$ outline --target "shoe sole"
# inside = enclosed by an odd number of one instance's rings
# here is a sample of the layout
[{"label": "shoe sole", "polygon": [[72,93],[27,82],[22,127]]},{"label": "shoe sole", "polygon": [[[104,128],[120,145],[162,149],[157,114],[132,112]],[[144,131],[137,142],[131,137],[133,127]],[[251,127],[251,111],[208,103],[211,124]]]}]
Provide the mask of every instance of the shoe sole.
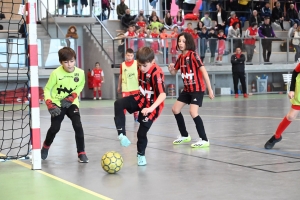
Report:
[{"label": "shoe sole", "polygon": [[138,166],[146,166],[148,164],[146,163],[144,164],[138,164]]},{"label": "shoe sole", "polygon": [[194,144],[192,144],[191,147],[194,148],[203,148],[211,146],[209,145],[211,144],[204,144],[200,146],[194,146]]},{"label": "shoe sole", "polygon": [[191,140],[191,138],[184,140],[179,143],[176,143],[173,141],[174,146],[175,145],[177,145],[190,142]]},{"label": "shoe sole", "polygon": [[81,161],[79,158],[78,161],[80,163],[88,163],[89,161],[90,160],[85,161]]}]

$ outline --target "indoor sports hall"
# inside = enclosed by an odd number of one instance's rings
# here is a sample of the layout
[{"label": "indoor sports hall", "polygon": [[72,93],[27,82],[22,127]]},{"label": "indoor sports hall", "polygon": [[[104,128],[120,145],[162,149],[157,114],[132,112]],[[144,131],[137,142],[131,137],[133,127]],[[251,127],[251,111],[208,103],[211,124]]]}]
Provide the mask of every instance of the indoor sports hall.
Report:
[{"label": "indoor sports hall", "polygon": [[[266,39],[258,36],[255,40],[255,48],[251,62],[245,62],[245,70],[244,74],[247,91],[243,91],[242,85],[238,83],[238,91],[234,90],[232,66],[232,57],[238,53],[233,49],[240,48],[243,54],[249,59],[244,37],[248,29],[252,11],[267,6],[261,2],[247,1],[247,7],[239,3],[233,4],[226,1],[180,1],[116,0],[107,1],[94,0],[63,1],[35,0],[2,0],[0,7],[0,82],[0,200],[11,200],[43,199],[74,200],[113,199],[120,200],[145,200],[218,199],[231,200],[300,199],[299,182],[300,175],[299,118],[295,118],[291,124],[281,131],[283,139],[270,148],[265,148],[266,143],[280,128],[285,120],[289,120],[289,112],[296,96],[290,99],[291,91],[297,93],[297,82],[291,75],[297,73],[298,57],[296,45],[288,35],[291,25],[285,14],[283,22],[284,31],[280,26],[281,21],[271,21],[271,26],[276,37],[271,40],[271,55],[265,61],[263,44]],[[215,51],[209,38],[200,37],[195,41],[196,51],[207,71],[214,95],[213,99],[209,98],[209,88],[205,92],[203,103],[198,112],[202,119],[209,142],[209,147],[192,148],[191,145],[200,139],[188,105],[184,106],[181,112],[184,118],[187,131],[191,138],[190,142],[179,144],[173,144],[180,133],[172,108],[184,89],[183,79],[186,75],[179,72],[173,76],[169,72],[169,65],[178,59],[180,52],[173,54],[172,47],[173,41],[177,42],[177,38],[168,37],[155,39],[147,36],[143,38],[131,38],[127,36],[123,16],[118,20],[119,13],[126,4],[127,15],[133,16],[143,14],[147,20],[154,10],[166,30],[166,34],[171,34],[175,25],[174,21],[169,29],[165,19],[169,12],[173,20],[179,12],[184,13],[184,23],[181,32],[191,23],[193,28],[197,28],[202,18],[201,14],[208,13],[212,22],[218,21],[218,12],[226,13],[226,18],[231,18],[234,10],[240,21],[242,36],[239,40],[228,37],[233,26],[229,26],[223,54],[219,53],[223,43],[218,42]],[[163,71],[166,97],[163,110],[148,132],[148,143],[146,151],[147,164],[141,167],[137,163],[137,133],[142,122],[137,122],[132,114],[126,113],[126,135],[132,143],[127,147],[121,146],[115,122],[115,101],[123,98],[118,89],[120,70],[126,56],[126,47],[131,46],[135,57],[141,40],[144,46],[150,47],[155,51],[153,44],[157,42],[159,47],[154,59]],[[71,118],[65,116],[46,159],[41,159],[41,149],[45,147],[44,141],[53,118],[47,100],[46,88],[54,70],[60,66],[58,51],[65,48],[72,48],[76,54],[76,67],[83,70],[85,78],[84,86],[78,97],[81,124],[84,132],[85,148],[88,163],[81,163],[76,150],[75,135]],[[122,156],[123,165],[117,173],[109,174],[102,167],[102,159],[105,153],[112,151],[117,152]],[[94,93],[93,75],[97,61],[103,71],[102,77],[101,92]],[[69,92],[69,86],[62,86],[56,89],[60,92]],[[271,10],[282,8],[270,1]],[[283,2],[283,11],[287,13],[288,5]],[[194,19],[189,13],[198,18]]]}]

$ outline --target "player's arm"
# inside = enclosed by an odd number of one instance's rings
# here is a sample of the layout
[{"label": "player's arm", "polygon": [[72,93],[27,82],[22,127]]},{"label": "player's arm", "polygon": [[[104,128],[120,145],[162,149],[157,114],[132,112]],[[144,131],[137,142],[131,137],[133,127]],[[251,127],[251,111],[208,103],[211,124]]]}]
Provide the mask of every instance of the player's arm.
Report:
[{"label": "player's arm", "polygon": [[299,63],[293,71],[290,85],[290,91],[288,95],[288,96],[290,99],[294,98],[294,93],[296,85],[296,79],[298,75],[300,72],[300,65]]},{"label": "player's arm", "polygon": [[120,73],[118,81],[118,85],[117,92],[120,93],[121,93],[121,89],[122,79],[122,63],[120,66]]},{"label": "player's arm", "polygon": [[103,84],[104,82],[104,73],[105,72],[101,71],[101,80]]},{"label": "player's arm", "polygon": [[204,78],[207,88],[208,88],[209,98],[212,99],[214,98],[213,89],[212,91],[210,80],[207,72],[205,67],[203,66],[201,66],[200,69],[201,73],[202,71],[203,77]]},{"label": "player's arm", "polygon": [[44,99],[45,101],[49,100],[47,99],[52,100],[51,96],[51,92],[52,88],[56,85],[57,79],[57,77],[55,73],[53,72],[52,72],[44,89]]},{"label": "player's arm", "polygon": [[180,67],[180,66],[181,54],[176,61],[175,65],[174,63],[170,63],[168,67],[168,69],[171,75],[176,75]]},{"label": "player's arm", "polygon": [[44,99],[47,106],[48,110],[52,117],[54,117],[60,115],[61,111],[58,107],[58,106],[52,103],[51,92],[52,89],[55,85],[57,81],[56,74],[52,72],[44,89]]}]

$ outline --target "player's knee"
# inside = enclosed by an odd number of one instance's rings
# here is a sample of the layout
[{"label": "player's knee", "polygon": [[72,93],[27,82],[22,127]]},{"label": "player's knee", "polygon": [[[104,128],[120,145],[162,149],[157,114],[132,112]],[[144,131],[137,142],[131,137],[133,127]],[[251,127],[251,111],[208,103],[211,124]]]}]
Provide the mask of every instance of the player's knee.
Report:
[{"label": "player's knee", "polygon": [[114,108],[117,109],[123,107],[120,105],[122,105],[120,101],[121,100],[116,100],[114,103]]},{"label": "player's knee", "polygon": [[173,104],[172,110],[173,114],[176,114],[180,113],[180,109],[179,109],[174,105]]},{"label": "player's knee", "polygon": [[288,121],[294,121],[296,118],[298,116],[293,113],[288,113],[286,117]]},{"label": "player's knee", "polygon": [[191,110],[189,111],[192,118],[194,118],[198,116],[198,114],[199,116],[198,111]]},{"label": "player's knee", "polygon": [[48,130],[52,133],[56,133],[59,132],[60,128],[60,126],[55,125],[51,125],[50,130]]}]

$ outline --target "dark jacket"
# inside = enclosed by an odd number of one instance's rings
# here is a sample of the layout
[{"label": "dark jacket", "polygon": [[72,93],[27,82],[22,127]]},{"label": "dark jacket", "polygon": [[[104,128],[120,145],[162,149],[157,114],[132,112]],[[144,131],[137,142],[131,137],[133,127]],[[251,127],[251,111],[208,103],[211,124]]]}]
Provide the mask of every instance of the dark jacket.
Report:
[{"label": "dark jacket", "polygon": [[240,58],[237,58],[236,54],[233,54],[231,57],[232,68],[232,72],[234,73],[239,72],[245,72],[245,55],[243,54],[241,54]]},{"label": "dark jacket", "polygon": [[218,37],[216,33],[208,33],[209,44],[212,45],[217,45],[217,43]]},{"label": "dark jacket", "polygon": [[276,20],[283,17],[283,12],[281,8],[279,7],[280,8],[274,7],[272,11],[272,19],[275,20]]},{"label": "dark jacket", "polygon": [[[226,25],[227,21],[227,15],[226,11],[222,9],[221,12],[221,16],[222,20]],[[212,20],[217,22],[218,21],[217,18],[218,11],[216,11],[213,15]]]},{"label": "dark jacket", "polygon": [[249,21],[249,25],[250,27],[253,22],[254,22],[258,24],[259,27],[262,23],[262,22],[261,18],[258,14],[256,20],[255,17],[252,15],[251,14]]},{"label": "dark jacket", "polygon": [[264,7],[263,7],[261,11],[262,11],[261,14],[263,18],[266,17],[271,17],[271,12],[270,8]]},{"label": "dark jacket", "polygon": [[128,6],[124,3],[125,4],[119,3],[121,4],[117,5],[117,15],[120,17],[126,14],[125,13],[126,9],[128,9]]},{"label": "dark jacket", "polygon": [[128,28],[131,21],[133,21],[135,18],[135,16],[130,16],[132,15],[125,14],[121,19],[122,25],[126,28]]},{"label": "dark jacket", "polygon": [[294,9],[288,9],[287,12],[286,16],[287,20],[294,19],[299,19],[297,11]]}]

